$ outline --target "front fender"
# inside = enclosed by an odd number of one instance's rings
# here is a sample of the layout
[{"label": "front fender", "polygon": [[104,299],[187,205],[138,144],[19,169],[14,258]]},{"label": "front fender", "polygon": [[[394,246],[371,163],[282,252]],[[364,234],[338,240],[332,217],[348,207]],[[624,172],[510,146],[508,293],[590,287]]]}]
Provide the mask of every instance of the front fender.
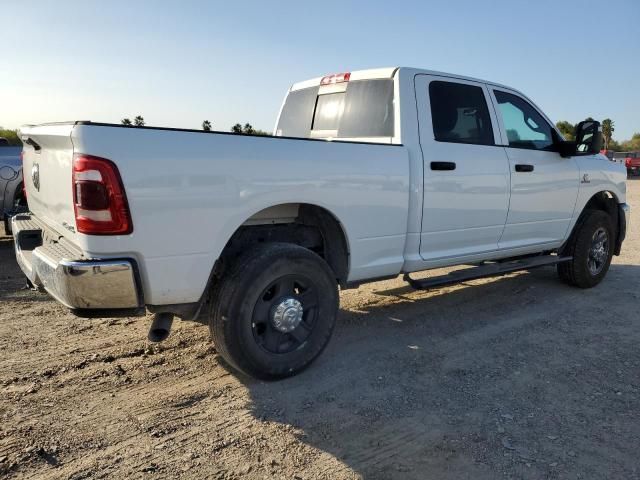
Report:
[{"label": "front fender", "polygon": [[580,179],[579,190],[570,226],[567,231],[565,241],[569,238],[580,216],[591,199],[595,196],[602,192],[608,192],[615,200],[617,204],[626,204],[626,170],[622,164],[609,161],[604,155],[594,155],[592,156],[576,157],[576,162],[578,166]]}]

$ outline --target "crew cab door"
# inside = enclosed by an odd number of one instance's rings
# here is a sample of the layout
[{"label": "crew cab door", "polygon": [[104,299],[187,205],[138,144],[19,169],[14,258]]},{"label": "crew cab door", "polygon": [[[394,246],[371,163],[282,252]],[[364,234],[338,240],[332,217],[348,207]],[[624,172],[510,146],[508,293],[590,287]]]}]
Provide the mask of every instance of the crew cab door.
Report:
[{"label": "crew cab door", "polygon": [[498,250],[498,243],[506,222],[509,198],[509,163],[504,149],[499,144],[498,126],[486,86],[481,83],[447,77],[419,75],[415,78],[416,98],[418,108],[419,136],[424,165],[424,187],[420,253],[422,259],[436,264],[440,261],[470,256]]},{"label": "crew cab door", "polygon": [[489,86],[492,99],[500,126],[502,141],[509,159],[511,182],[511,195],[509,211],[504,232],[499,243],[501,249],[513,248],[547,244],[556,245],[564,240],[573,215],[579,187],[579,170],[574,158],[564,158],[557,152],[556,143],[558,136],[551,124],[533,104],[518,93],[506,89]]}]

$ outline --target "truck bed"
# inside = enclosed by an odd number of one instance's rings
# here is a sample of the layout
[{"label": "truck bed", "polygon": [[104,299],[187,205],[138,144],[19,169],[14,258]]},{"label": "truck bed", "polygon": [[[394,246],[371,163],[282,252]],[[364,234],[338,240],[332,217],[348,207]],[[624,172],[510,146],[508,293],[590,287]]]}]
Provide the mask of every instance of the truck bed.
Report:
[{"label": "truck bed", "polygon": [[[36,189],[30,177],[26,183],[31,211],[48,226],[71,241],[89,258],[109,258],[126,255],[139,263],[146,305],[160,305],[194,302],[200,298],[215,262],[231,235],[242,225],[264,209],[292,203],[307,203],[323,207],[340,221],[350,244],[350,280],[387,275],[402,266],[407,224],[407,207],[409,200],[409,163],[407,150],[401,145],[241,135],[231,133],[154,127],[135,127],[81,121],[22,127],[21,133],[25,146],[24,171],[31,172],[34,164],[38,163],[40,190]],[[97,236],[78,233],[75,227],[71,173],[73,154],[87,154],[111,160],[117,166],[125,188],[133,224],[131,235]]]}]

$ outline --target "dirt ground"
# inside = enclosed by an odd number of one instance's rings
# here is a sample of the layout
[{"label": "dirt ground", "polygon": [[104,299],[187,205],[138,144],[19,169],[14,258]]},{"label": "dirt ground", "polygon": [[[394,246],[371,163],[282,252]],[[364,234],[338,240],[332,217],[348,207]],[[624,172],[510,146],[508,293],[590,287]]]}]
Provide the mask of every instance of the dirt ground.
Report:
[{"label": "dirt ground", "polygon": [[238,377],[221,366],[205,326],[178,321],[169,340],[155,347],[146,341],[149,318],[90,320],[75,318],[46,295],[26,290],[8,237],[0,237],[0,477],[17,478],[325,478],[330,479],[559,478],[640,479],[640,181],[629,180],[632,225],[621,256],[616,258],[604,283],[588,292],[560,284],[552,267],[425,292],[413,292],[398,278],[341,293],[342,305],[335,334],[327,350],[314,365],[298,377],[269,384]]}]

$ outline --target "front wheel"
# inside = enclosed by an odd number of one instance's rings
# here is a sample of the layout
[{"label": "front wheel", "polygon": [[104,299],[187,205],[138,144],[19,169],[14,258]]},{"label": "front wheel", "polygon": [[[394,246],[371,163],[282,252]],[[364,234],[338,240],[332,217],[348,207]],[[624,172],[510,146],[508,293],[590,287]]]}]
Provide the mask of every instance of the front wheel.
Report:
[{"label": "front wheel", "polygon": [[323,350],[331,337],[337,313],[339,298],[336,279],[331,269],[321,257],[307,249],[293,244],[273,243],[258,246],[238,259],[220,281],[211,304],[209,319],[210,331],[218,352],[229,365],[253,377],[264,379],[276,379],[294,375],[308,366]]},{"label": "front wheel", "polygon": [[582,288],[590,288],[600,283],[608,271],[612,258],[614,247],[614,230],[610,216],[605,212],[598,210],[588,210],[583,214],[576,229],[563,254],[574,258],[570,261],[558,264],[558,272],[561,279],[567,283]]}]

